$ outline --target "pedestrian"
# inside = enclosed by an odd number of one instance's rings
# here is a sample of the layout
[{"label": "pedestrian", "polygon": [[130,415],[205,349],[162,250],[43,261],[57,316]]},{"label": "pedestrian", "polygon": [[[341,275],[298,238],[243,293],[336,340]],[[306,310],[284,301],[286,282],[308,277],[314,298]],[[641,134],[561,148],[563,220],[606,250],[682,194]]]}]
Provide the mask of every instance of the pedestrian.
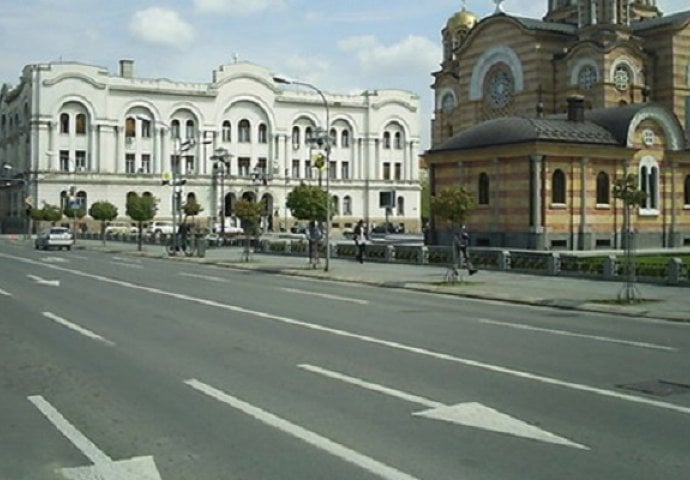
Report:
[{"label": "pedestrian", "polygon": [[309,257],[310,265],[315,269],[319,262],[319,250],[321,242],[323,238],[323,231],[320,225],[313,219],[309,224],[306,234],[308,239],[309,245]]},{"label": "pedestrian", "polygon": [[430,239],[431,231],[429,222],[428,220],[423,223],[422,231],[423,235],[423,241],[424,245],[429,245],[430,243]]},{"label": "pedestrian", "polygon": [[467,268],[470,275],[474,275],[477,271],[477,270],[470,261],[468,253],[468,249],[470,242],[470,237],[466,227],[463,223],[459,231],[456,232],[454,236],[454,245],[456,249],[456,254]]},{"label": "pedestrian", "polygon": [[363,220],[360,219],[355,227],[353,236],[357,251],[356,252],[356,257],[359,262],[363,263],[366,245],[368,238],[368,234],[367,227]]},{"label": "pedestrian", "polygon": [[178,249],[186,250],[187,246],[187,239],[190,228],[186,223],[181,223],[178,228],[178,235],[180,239],[180,245],[178,245]]}]

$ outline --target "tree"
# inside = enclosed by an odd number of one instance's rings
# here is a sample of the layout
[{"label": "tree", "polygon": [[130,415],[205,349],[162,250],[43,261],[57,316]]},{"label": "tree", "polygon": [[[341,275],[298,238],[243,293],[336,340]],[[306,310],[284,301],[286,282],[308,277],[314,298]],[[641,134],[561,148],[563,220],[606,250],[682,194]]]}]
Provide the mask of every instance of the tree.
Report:
[{"label": "tree", "polygon": [[185,203],[182,208],[185,215],[185,221],[189,216],[194,217],[204,210],[199,203],[195,199],[191,199],[191,200]]},{"label": "tree", "polygon": [[430,218],[431,211],[430,200],[431,194],[429,172],[423,168],[420,172],[420,178],[419,180],[421,188],[420,199],[420,209],[421,209],[420,213],[422,224]]},{"label": "tree", "polygon": [[157,212],[157,201],[152,195],[143,195],[141,196],[135,193],[133,193],[128,196],[126,206],[126,214],[133,220],[137,222],[138,236],[138,250],[142,251],[143,227],[143,223],[152,220],[155,216]]},{"label": "tree", "polygon": [[59,221],[63,218],[63,213],[61,209],[57,206],[48,204],[44,204],[44,207],[40,210],[41,214],[40,220],[49,222],[54,225],[54,223]]},{"label": "tree", "polygon": [[472,209],[474,205],[474,197],[461,186],[454,186],[445,188],[430,198],[431,213],[438,219],[445,222],[449,231],[451,232],[450,240],[451,250],[451,255],[453,266],[457,265],[456,250],[453,246],[453,237],[452,232],[460,225],[464,224],[468,211]]},{"label": "tree", "polygon": [[256,235],[264,206],[260,203],[242,199],[235,204],[235,213],[238,218],[240,218],[245,235],[245,261],[249,262],[249,238],[251,234]]},{"label": "tree", "polygon": [[77,229],[77,220],[81,220],[86,214],[86,209],[80,206],[76,208],[74,207],[72,201],[67,202],[64,208],[64,215],[73,221],[74,227],[74,234],[76,239]]},{"label": "tree", "polygon": [[327,207],[328,193],[317,186],[302,184],[293,189],[288,195],[286,206],[291,210],[293,217],[299,220],[315,220],[321,222],[327,221]]},{"label": "tree", "polygon": [[118,210],[116,206],[107,201],[97,201],[90,206],[89,215],[95,220],[100,221],[100,232],[104,246],[106,242],[105,234],[106,222],[114,220],[118,215]]},{"label": "tree", "polygon": [[635,286],[636,278],[636,271],[634,247],[634,233],[631,224],[631,210],[644,204],[647,198],[647,193],[639,189],[639,184],[637,175],[625,172],[622,177],[617,178],[614,182],[612,191],[614,198],[622,200],[624,206],[623,225],[623,235],[625,250],[625,264],[626,284],[619,294],[619,300],[625,299],[628,303],[632,303],[638,300],[640,296]]}]

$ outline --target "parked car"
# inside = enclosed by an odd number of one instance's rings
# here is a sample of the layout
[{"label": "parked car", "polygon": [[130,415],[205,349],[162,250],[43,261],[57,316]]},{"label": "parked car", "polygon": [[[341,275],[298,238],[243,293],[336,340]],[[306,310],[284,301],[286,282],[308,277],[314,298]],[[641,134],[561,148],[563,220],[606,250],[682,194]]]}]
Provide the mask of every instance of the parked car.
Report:
[{"label": "parked car", "polygon": [[374,226],[371,233],[379,234],[400,233],[404,233],[404,225],[399,225],[393,224],[389,222]]},{"label": "parked car", "polygon": [[[227,217],[225,223],[224,231],[226,235],[235,235],[244,233],[244,229],[240,226],[240,222],[238,218]],[[213,233],[219,234],[223,231],[221,222],[214,223]]]},{"label": "parked car", "polygon": [[41,249],[47,250],[53,248],[65,249],[70,250],[74,243],[74,238],[71,232],[67,228],[61,227],[51,227],[43,230],[38,234],[35,240],[35,248],[40,250]]},{"label": "parked car", "polygon": [[158,237],[162,235],[172,235],[174,232],[173,223],[168,221],[154,221],[149,224],[147,230],[147,234],[151,236]]},{"label": "parked car", "polygon": [[306,235],[308,231],[308,224],[299,223],[290,228],[290,232],[295,234],[299,234]]},{"label": "parked car", "polygon": [[109,235],[122,234],[120,235],[129,234],[136,234],[138,229],[134,226],[126,222],[110,222],[105,229],[105,235]]}]

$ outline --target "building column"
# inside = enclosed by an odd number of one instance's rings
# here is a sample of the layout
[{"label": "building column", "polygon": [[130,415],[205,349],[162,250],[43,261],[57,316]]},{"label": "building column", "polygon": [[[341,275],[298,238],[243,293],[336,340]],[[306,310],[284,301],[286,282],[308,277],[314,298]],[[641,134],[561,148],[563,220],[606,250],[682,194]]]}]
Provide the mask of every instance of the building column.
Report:
[{"label": "building column", "polygon": [[545,247],[545,237],[542,213],[542,169],[543,155],[530,155],[530,199],[530,247],[536,250],[543,250]]},{"label": "building column", "polygon": [[681,232],[677,231],[677,211],[676,186],[678,163],[677,161],[671,161],[670,163],[671,169],[670,178],[671,188],[671,203],[670,207],[671,211],[671,215],[667,247],[673,248],[682,246],[682,237]]},{"label": "building column", "polygon": [[577,249],[582,250],[590,250],[593,248],[592,241],[593,237],[587,221],[587,168],[589,161],[589,157],[582,157],[580,160],[580,222],[578,232],[578,242]]},{"label": "building column", "polygon": [[492,211],[491,226],[491,234],[494,235],[500,231],[501,224],[500,211],[501,206],[500,203],[501,182],[500,171],[500,159],[496,157],[491,160],[493,168],[493,173],[489,178],[490,197],[489,199]]},{"label": "building column", "polygon": [[98,126],[92,124],[89,129],[88,150],[86,170],[90,172],[96,170],[97,158],[97,142]]}]

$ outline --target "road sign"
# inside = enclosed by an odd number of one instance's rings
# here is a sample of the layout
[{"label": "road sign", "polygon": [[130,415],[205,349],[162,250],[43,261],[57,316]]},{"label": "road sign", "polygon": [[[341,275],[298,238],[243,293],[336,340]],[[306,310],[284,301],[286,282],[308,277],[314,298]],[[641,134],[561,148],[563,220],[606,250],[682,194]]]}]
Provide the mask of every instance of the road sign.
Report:
[{"label": "road sign", "polygon": [[34,206],[34,201],[33,196],[27,196],[25,200],[25,204],[33,208]]}]

